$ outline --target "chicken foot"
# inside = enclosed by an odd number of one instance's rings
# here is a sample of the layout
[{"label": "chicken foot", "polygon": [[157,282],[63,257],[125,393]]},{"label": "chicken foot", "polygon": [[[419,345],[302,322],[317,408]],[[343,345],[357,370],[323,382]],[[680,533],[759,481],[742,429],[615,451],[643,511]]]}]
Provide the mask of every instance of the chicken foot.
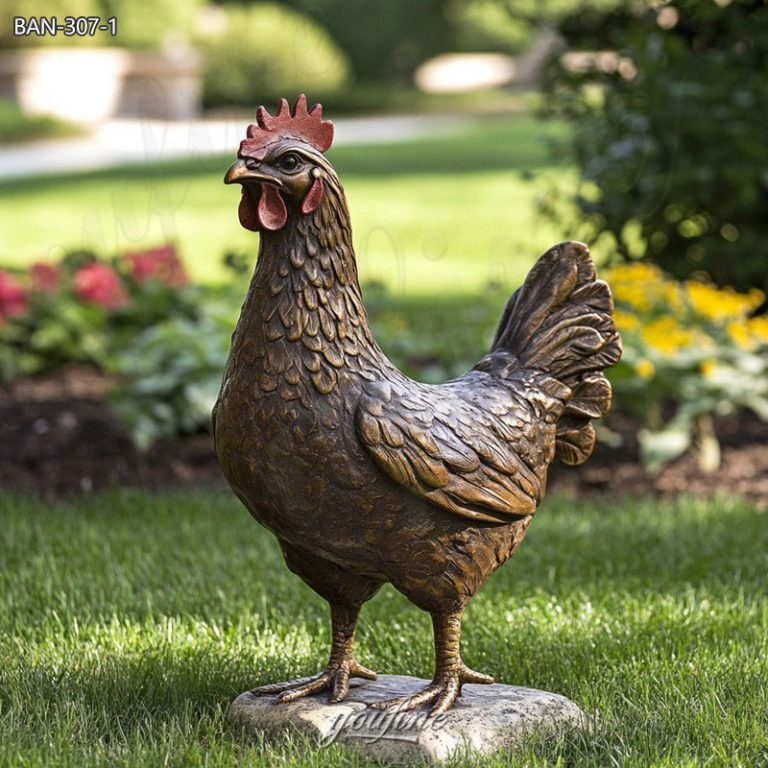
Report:
[{"label": "chicken foot", "polygon": [[329,661],[324,670],[316,675],[278,683],[264,685],[253,689],[250,693],[262,695],[278,694],[277,702],[286,703],[330,689],[329,703],[338,703],[347,697],[351,677],[358,677],[375,681],[377,674],[359,664],[354,657],[353,652],[355,632],[360,606],[344,606],[331,604],[332,626],[332,647]]},{"label": "chicken foot", "polygon": [[380,709],[395,708],[399,711],[416,709],[434,702],[430,715],[441,714],[450,710],[461,693],[463,683],[488,684],[494,683],[493,677],[475,671],[466,666],[460,656],[461,612],[452,614],[432,614],[436,659],[436,669],[432,683],[414,694],[376,702],[369,706]]}]

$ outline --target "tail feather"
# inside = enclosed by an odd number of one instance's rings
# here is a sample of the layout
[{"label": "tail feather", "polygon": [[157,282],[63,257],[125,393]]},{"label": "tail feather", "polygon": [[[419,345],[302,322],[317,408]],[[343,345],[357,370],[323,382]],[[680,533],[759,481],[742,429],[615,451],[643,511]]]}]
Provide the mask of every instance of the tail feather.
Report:
[{"label": "tail feather", "polygon": [[553,247],[538,260],[523,285],[509,298],[491,349],[502,349],[513,353],[523,366],[544,371],[571,389],[571,395],[557,429],[557,455],[565,464],[580,464],[591,455],[595,438],[591,420],[606,415],[611,404],[611,386],[601,371],[619,361],[621,354],[621,341],[613,321],[613,302],[608,284],[596,279],[595,269],[587,246],[571,240]]},{"label": "tail feather", "polygon": [[594,428],[591,421],[584,422],[562,418],[558,424],[556,436],[556,456],[564,463],[568,465],[577,465],[585,462],[593,451],[596,439]]},{"label": "tail feather", "polygon": [[572,390],[572,395],[564,411],[563,416],[589,420],[600,418],[606,415],[611,403],[612,393],[610,384],[602,373],[594,373],[584,377],[580,383]]}]

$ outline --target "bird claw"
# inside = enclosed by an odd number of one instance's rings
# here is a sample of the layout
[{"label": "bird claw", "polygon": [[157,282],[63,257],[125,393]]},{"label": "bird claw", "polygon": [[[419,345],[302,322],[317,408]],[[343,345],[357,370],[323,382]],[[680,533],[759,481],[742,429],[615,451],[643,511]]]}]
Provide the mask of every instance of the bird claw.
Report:
[{"label": "bird claw", "polygon": [[420,691],[408,696],[398,697],[369,704],[372,708],[381,709],[395,709],[402,711],[417,709],[435,702],[429,716],[441,714],[451,709],[460,695],[462,685],[466,683],[483,684],[491,684],[495,682],[493,677],[472,670],[462,663],[457,670],[438,674],[433,682]]},{"label": "bird claw", "polygon": [[462,662],[460,668],[460,680],[462,684],[468,683],[473,684],[494,684],[495,680],[492,676],[475,671],[468,667]]},{"label": "bird claw", "polygon": [[328,703],[337,703],[345,699],[349,691],[350,678],[358,677],[370,680],[375,680],[377,676],[375,672],[364,667],[351,658],[338,662],[332,662],[319,674],[294,680],[260,686],[250,691],[255,695],[273,695],[277,694],[276,703],[288,703],[321,692],[328,687],[331,691]]},{"label": "bird claw", "polygon": [[249,692],[254,695],[272,695],[282,693],[282,692],[300,687],[319,678],[321,674],[302,678],[259,686]]}]

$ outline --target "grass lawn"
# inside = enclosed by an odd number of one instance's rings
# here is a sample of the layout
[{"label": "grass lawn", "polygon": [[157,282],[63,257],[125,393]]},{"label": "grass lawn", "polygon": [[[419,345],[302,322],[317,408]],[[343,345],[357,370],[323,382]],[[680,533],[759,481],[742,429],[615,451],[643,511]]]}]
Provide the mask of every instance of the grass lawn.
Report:
[{"label": "grass lawn", "polygon": [[[526,174],[571,173],[552,164],[545,139],[563,135],[566,127],[520,115],[501,118],[486,118],[479,124],[459,127],[449,135],[386,145],[340,147],[329,151],[348,193],[362,281],[380,280],[398,294],[476,293],[491,279],[512,288],[544,249],[569,235],[537,217],[535,210],[536,185],[522,178]],[[235,154],[235,145],[231,156],[200,158],[170,164],[126,167],[91,173],[0,182],[0,213],[4,222],[0,236],[0,263],[21,266],[37,259],[55,259],[67,249],[86,247],[107,255],[171,240],[177,241],[195,277],[209,282],[227,279],[220,260],[227,250],[257,254],[257,238],[237,223],[238,190],[223,185],[222,176]]]},{"label": "grass lawn", "polygon": [[[273,540],[228,495],[115,493],[56,507],[21,498],[0,498],[0,764],[6,766],[195,766],[358,765],[340,746],[314,753],[298,740],[275,746],[248,745],[230,734],[223,715],[230,699],[251,685],[317,671],[325,660],[329,635],[324,604],[285,569]],[[768,513],[734,499],[664,503],[653,500],[576,502],[553,499],[546,503],[520,552],[487,583],[466,613],[464,645],[467,663],[506,682],[559,691],[601,716],[594,735],[546,745],[532,743],[523,757],[482,761],[481,765],[638,766],[759,766],[768,764],[768,599]],[[433,664],[428,619],[387,587],[363,610],[359,647],[360,661],[378,671],[429,675]]]}]

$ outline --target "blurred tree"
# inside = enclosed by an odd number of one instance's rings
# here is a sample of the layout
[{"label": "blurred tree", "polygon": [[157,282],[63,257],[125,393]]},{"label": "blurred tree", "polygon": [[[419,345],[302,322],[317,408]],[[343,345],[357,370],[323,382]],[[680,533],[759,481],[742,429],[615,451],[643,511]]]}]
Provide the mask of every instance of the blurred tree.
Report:
[{"label": "blurred tree", "polygon": [[284,4],[309,15],[327,30],[349,58],[355,76],[362,81],[399,81],[408,83],[415,68],[428,57],[453,48],[453,34],[444,12],[445,0],[343,0],[282,0]]},{"label": "blurred tree", "polygon": [[649,258],[680,278],[703,269],[721,284],[768,289],[768,134],[764,123],[768,108],[768,4],[763,0],[674,0],[649,7],[647,3],[627,3],[608,14],[590,10],[565,17],[559,28],[571,47],[604,52],[579,61],[571,54],[553,63],[547,79],[545,100],[549,113],[569,118],[574,128],[570,151],[576,159],[582,180],[575,201],[586,239],[611,238],[624,258]]},{"label": "blurred tree", "polygon": [[342,87],[347,81],[349,66],[345,57],[323,28],[306,16],[276,3],[258,3],[251,5],[226,5],[220,8],[211,8],[206,11],[205,31],[200,33],[199,42],[205,54],[204,102],[207,106],[238,105],[250,107],[265,101],[277,101],[280,97],[306,91],[311,99],[318,100]]},{"label": "blurred tree", "polygon": [[[328,31],[349,58],[355,77],[364,82],[397,82],[410,84],[412,74],[418,65],[433,55],[453,50],[520,52],[531,43],[539,26],[553,24],[575,6],[568,0],[390,0],[386,3],[376,0],[280,0],[280,4],[289,6],[309,15]],[[586,7],[608,8],[616,5],[622,0],[581,0]],[[227,4],[228,0],[213,0],[220,4]]]},{"label": "blurred tree", "polygon": [[[554,26],[565,17],[576,12],[572,0],[448,0],[446,7],[447,17],[454,31],[458,47],[464,50],[516,53],[526,50],[542,26]],[[578,10],[606,11],[620,4],[623,0],[582,0],[578,5]]]}]

